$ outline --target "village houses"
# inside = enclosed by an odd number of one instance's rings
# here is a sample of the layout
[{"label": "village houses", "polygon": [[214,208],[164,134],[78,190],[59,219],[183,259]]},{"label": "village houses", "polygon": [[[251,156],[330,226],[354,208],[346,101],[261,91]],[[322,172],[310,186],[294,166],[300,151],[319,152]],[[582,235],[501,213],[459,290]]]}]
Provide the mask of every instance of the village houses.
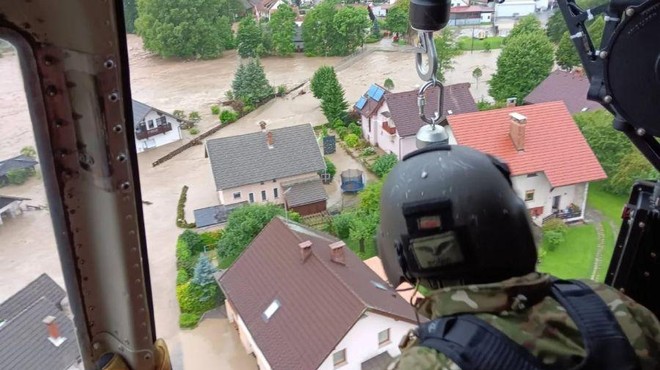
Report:
[{"label": "village houses", "polygon": [[318,172],[326,169],[326,165],[317,138],[311,125],[307,124],[269,130],[263,122],[260,131],[241,135],[207,140],[206,145],[206,154],[209,158],[220,204],[226,206],[242,203],[264,203],[283,204],[287,210],[293,210],[303,215],[325,212],[327,196]]},{"label": "village houses", "polygon": [[218,282],[226,298],[227,316],[238,332],[243,348],[255,356],[259,368],[263,370],[318,369],[374,370],[385,368],[400,352],[398,345],[400,338],[417,325],[414,308],[353,253],[343,242],[332,236],[277,216],[263,229],[231,267],[219,276]]},{"label": "village houses", "polygon": [[132,100],[133,119],[135,130],[135,144],[138,153],[174,142],[182,139],[180,126],[184,121],[177,118],[170,114],[135,100]]}]

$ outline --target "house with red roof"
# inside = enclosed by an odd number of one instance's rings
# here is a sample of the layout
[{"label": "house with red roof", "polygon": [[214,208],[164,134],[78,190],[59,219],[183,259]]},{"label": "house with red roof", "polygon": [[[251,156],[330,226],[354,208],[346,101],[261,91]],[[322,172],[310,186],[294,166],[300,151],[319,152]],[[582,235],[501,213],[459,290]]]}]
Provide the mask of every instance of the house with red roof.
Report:
[{"label": "house with red roof", "polygon": [[[418,89],[400,92],[391,92],[375,83],[354,105],[354,109],[361,117],[360,123],[362,128],[363,137],[373,146],[377,146],[387,153],[395,153],[399,159],[416,149],[416,133],[425,123],[420,119],[417,103]],[[445,86],[443,110],[445,115],[453,115],[478,111],[476,103],[469,89],[470,83],[462,83]],[[438,89],[432,89],[426,94],[428,110],[437,109]]]},{"label": "house with red roof", "polygon": [[237,330],[244,349],[255,356],[260,369],[286,370],[331,369],[341,368],[346,370],[383,369],[400,353],[398,342],[409,330],[417,326],[414,308],[363,262],[342,241],[319,231],[277,216],[267,225],[229,269],[218,277],[218,282],[226,298],[227,316]]},{"label": "house with red roof", "polygon": [[557,217],[570,221],[583,220],[589,182],[602,180],[607,177],[599,162],[580,131],[564,103],[559,101],[449,116],[447,129],[450,134],[450,144],[457,144],[468,146],[495,156],[506,162],[510,167],[513,185],[521,198],[525,201],[534,221],[539,224],[550,218]]}]

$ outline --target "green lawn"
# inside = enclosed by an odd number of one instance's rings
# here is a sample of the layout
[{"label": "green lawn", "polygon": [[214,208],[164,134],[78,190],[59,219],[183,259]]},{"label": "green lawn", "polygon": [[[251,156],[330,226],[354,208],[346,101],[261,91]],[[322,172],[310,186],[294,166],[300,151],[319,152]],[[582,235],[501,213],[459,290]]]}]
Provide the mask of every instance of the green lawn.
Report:
[{"label": "green lawn", "polygon": [[602,257],[601,264],[598,276],[596,281],[604,282],[614,248],[614,245],[616,240],[616,236],[610,226],[609,222],[603,222],[605,246]]},{"label": "green lawn", "polygon": [[570,226],[565,238],[565,242],[554,251],[546,253],[538,269],[540,271],[550,273],[561,278],[589,278],[591,274],[593,265],[597,241],[596,229],[593,225]]},{"label": "green lawn", "polygon": [[347,238],[345,241],[347,245],[361,260],[365,260],[374,256],[378,254],[376,245],[374,239],[372,238],[365,240],[365,250],[364,254],[359,251],[359,243],[358,241]]},{"label": "green lawn", "polygon": [[[490,37],[482,40],[474,38],[474,50],[484,50],[484,43],[487,41],[490,45],[490,49],[497,49],[501,48],[504,38],[499,36],[495,37]],[[459,49],[464,50],[468,50],[466,51],[472,50],[472,38],[465,36],[458,38],[458,45]]]},{"label": "green lawn", "polygon": [[617,224],[620,223],[622,210],[624,205],[628,200],[628,196],[616,195],[604,191],[602,182],[596,182],[589,185],[588,202],[588,206],[597,210]]}]

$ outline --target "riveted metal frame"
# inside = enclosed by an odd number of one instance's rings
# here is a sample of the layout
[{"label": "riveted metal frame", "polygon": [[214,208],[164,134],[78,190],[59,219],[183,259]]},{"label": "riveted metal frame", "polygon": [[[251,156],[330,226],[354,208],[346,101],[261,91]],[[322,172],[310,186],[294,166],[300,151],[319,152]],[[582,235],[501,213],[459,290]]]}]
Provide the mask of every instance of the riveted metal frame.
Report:
[{"label": "riveted metal frame", "polygon": [[84,366],[89,369],[105,352],[120,353],[133,369],[150,369],[154,367],[154,348],[155,332],[147,256],[132,115],[127,56],[121,1],[47,0],[0,3],[0,37],[12,43],[19,52],[33,127],[61,263],[75,324]]}]

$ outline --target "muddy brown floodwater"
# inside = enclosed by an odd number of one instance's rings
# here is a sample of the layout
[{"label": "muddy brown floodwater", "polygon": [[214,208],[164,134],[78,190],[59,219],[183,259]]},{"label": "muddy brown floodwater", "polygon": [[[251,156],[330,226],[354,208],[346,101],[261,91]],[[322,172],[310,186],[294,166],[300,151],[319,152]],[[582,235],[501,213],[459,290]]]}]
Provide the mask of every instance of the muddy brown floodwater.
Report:
[{"label": "muddy brown floodwater", "polygon": [[[143,198],[151,204],[143,206],[152,282],[157,335],[167,340],[176,370],[206,368],[210,363],[225,369],[257,368],[253,358],[244,353],[224,318],[215,317],[194,330],[182,332],[178,327],[178,307],[175,295],[175,242],[180,230],[174,226],[177,201],[183,184],[190,187],[186,209],[187,220],[193,220],[192,210],[217,203],[212,175],[202,146],[195,147],[153,169],[151,162],[176,147],[177,142],[138,155]],[[208,61],[166,61],[145,52],[138,37],[129,34],[128,42],[133,97],[165,111],[178,109],[199,111],[203,117],[201,129],[214,125],[218,120],[211,116],[209,107],[228,91],[239,60],[234,51],[226,52],[222,58]],[[395,92],[410,89],[421,84],[414,70],[413,54],[400,52],[386,41],[358,55],[347,59],[333,58],[307,58],[299,54],[289,58],[264,58],[262,62],[271,84],[293,86],[310,78],[320,65],[337,65],[339,79],[345,90],[350,106],[373,82],[382,83],[388,77],[395,82]],[[0,301],[4,300],[45,271],[63,286],[63,281],[48,211],[28,211],[14,219],[6,219],[0,230]],[[34,145],[30,119],[17,60],[15,54],[4,54],[0,62],[0,158],[15,156],[23,146]],[[298,96],[296,92],[285,97],[275,99],[233,124],[219,131],[213,137],[229,136],[256,131],[260,120],[266,120],[272,128],[305,123],[320,124],[325,121],[318,102],[310,93]],[[487,97],[487,81],[494,71],[498,50],[491,53],[466,54],[456,59],[455,70],[447,73],[447,83],[471,82],[474,98]],[[22,186],[8,186],[0,189],[0,194],[30,198],[27,204],[46,205],[43,183],[38,175]],[[361,168],[360,164],[344,153],[334,155],[339,171],[347,168]],[[470,74],[478,66],[484,71],[478,90]],[[340,200],[340,194],[334,189],[330,192],[332,203]],[[217,361],[226,350],[233,351],[232,356],[224,357],[221,367]]]}]

